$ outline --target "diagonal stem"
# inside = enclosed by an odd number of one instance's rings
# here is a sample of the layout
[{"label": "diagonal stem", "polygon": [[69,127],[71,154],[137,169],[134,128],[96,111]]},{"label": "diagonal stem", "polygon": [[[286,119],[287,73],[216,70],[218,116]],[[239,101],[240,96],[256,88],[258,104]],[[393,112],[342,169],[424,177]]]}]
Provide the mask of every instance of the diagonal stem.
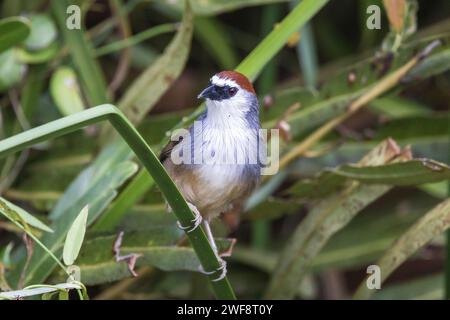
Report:
[{"label": "diagonal stem", "polygon": [[[115,106],[108,104],[104,104],[51,122],[0,141],[0,158],[4,157],[33,145],[74,131],[89,125],[105,120],[109,121],[127,143],[145,167],[161,190],[178,219],[182,225],[189,225],[195,217],[181,194],[154,153],[139,133],[123,114]],[[208,240],[203,227],[199,227],[187,235],[205,271],[218,270],[221,266]],[[217,299],[235,299],[235,296],[227,277],[217,282],[210,282]],[[209,275],[210,280],[217,278],[217,274]]]}]

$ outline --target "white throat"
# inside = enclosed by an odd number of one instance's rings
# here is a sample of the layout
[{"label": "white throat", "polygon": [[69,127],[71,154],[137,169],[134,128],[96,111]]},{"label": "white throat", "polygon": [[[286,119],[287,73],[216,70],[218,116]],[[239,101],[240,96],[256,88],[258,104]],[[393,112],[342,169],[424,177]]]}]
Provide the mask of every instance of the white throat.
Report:
[{"label": "white throat", "polygon": [[233,99],[218,101],[207,100],[206,104],[207,106],[207,114],[205,120],[205,124],[211,128],[220,129],[225,129],[227,130],[235,128],[236,129],[246,129],[247,125],[245,117],[248,110],[245,105],[243,105],[241,101]]}]

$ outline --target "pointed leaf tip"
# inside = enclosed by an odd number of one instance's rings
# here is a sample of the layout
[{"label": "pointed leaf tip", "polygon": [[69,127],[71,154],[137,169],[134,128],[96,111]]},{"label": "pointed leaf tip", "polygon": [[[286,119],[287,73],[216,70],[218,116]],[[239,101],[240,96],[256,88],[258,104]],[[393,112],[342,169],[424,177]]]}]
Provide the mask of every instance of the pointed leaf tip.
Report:
[{"label": "pointed leaf tip", "polygon": [[86,230],[89,207],[87,204],[80,212],[72,224],[67,234],[66,240],[64,245],[63,254],[63,260],[66,265],[72,265],[76,259],[78,255],[82,245]]}]

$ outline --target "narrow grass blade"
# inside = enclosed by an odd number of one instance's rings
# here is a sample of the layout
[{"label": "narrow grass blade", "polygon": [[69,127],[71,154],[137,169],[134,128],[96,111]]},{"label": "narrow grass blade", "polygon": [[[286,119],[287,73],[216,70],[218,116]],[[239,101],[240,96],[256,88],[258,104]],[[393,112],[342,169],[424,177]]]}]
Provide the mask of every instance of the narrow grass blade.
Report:
[{"label": "narrow grass blade", "polygon": [[[115,107],[111,105],[101,105],[29,130],[0,142],[0,157],[5,157],[12,153],[48,139],[54,138],[81,128],[87,125],[108,119],[141,161],[156,182],[177,217],[183,225],[189,225],[195,217],[181,194],[154,153],[142,137],[122,113]],[[221,266],[208,240],[203,227],[198,227],[187,235],[204,269],[208,271],[218,270],[209,276],[210,281],[216,278]],[[211,285],[216,296],[220,299],[236,299],[227,277],[219,281],[211,281]],[[56,239],[49,239],[53,250],[57,251],[61,244],[61,239],[66,233],[64,229],[56,234]],[[52,264],[48,265],[48,261],[43,261],[37,266],[42,268],[45,273],[41,273],[40,277],[46,278],[52,269]],[[102,208],[110,199],[97,204]],[[99,193],[98,189],[91,194]],[[68,224],[63,221],[63,226]],[[90,217],[91,221],[96,217]],[[28,282],[30,277],[26,277]]]},{"label": "narrow grass blade", "polygon": [[95,56],[100,57],[104,55],[107,55],[138,44],[144,41],[163,34],[176,31],[176,24],[172,23],[168,23],[166,24],[162,24],[148,29],[132,36],[126,39],[117,41],[103,46],[95,50]]},{"label": "narrow grass blade", "polygon": [[69,30],[66,25],[66,11],[70,4],[68,0],[51,0],[51,7],[57,22],[59,29],[63,36],[66,44],[70,47],[70,53],[83,85],[83,88],[86,93],[91,105],[98,105],[109,101],[107,87],[102,72],[98,63],[93,56],[93,51],[90,43],[86,38],[84,28],[73,30]]},{"label": "narrow grass blade", "polygon": [[[193,30],[193,14],[188,4],[185,10],[184,17],[178,32],[159,58],[150,66],[134,81],[120,100],[118,104],[120,108],[132,124],[138,124],[170,86],[178,77],[183,69],[188,57]],[[102,133],[102,141],[110,141],[111,135],[111,128],[105,127]]]},{"label": "narrow grass blade", "polygon": [[0,196],[0,201],[4,203],[3,209],[5,213],[9,213],[10,217],[21,222],[23,222],[28,225],[37,229],[47,232],[53,232],[53,230],[42,222],[21,208],[1,197]]}]

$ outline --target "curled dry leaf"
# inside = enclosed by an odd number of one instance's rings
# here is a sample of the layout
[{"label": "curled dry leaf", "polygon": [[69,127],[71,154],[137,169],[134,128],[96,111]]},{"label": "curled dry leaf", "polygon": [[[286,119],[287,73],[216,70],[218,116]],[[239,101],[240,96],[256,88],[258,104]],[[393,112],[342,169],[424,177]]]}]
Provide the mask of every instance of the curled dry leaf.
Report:
[{"label": "curled dry leaf", "polygon": [[298,32],[294,32],[289,38],[287,42],[287,46],[290,48],[294,48],[298,43],[300,40],[301,36],[300,32],[296,31]]},{"label": "curled dry leaf", "polygon": [[281,118],[277,121],[274,127],[274,128],[279,130],[280,131],[280,135],[283,140],[283,141],[288,142],[292,140],[292,136],[290,124],[289,123],[286,119],[288,119],[292,113],[299,109],[301,107],[300,103],[297,102],[289,107],[283,114]]},{"label": "curled dry leaf", "polygon": [[389,22],[392,28],[398,33],[402,31],[404,27],[405,15],[407,9],[407,5],[406,0],[383,0],[383,3],[386,10]]}]

